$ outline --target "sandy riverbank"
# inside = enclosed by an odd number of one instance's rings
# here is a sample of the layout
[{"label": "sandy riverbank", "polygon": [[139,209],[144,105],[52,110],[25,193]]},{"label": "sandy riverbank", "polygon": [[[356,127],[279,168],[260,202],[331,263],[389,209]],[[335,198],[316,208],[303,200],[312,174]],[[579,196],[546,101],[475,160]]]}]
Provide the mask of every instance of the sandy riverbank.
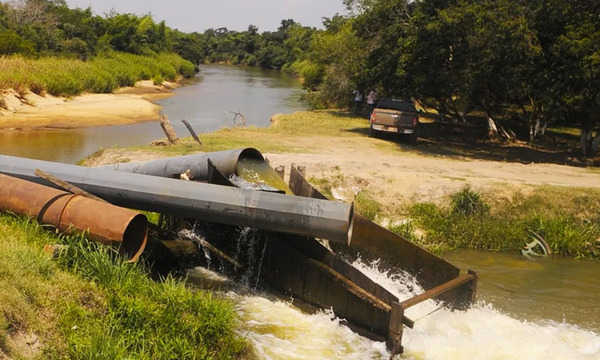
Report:
[{"label": "sandy riverbank", "polygon": [[55,97],[50,95],[40,96],[33,93],[29,93],[22,97],[12,90],[0,92],[0,98],[4,100],[6,109],[0,107],[0,130],[16,130],[50,128],[74,128],[90,126],[115,125],[129,124],[144,121],[153,121],[159,119],[160,106],[152,102],[172,95],[171,90],[177,85],[172,83],[166,83],[161,86],[154,85],[151,81],[140,81],[133,87],[123,88],[111,94],[85,94],[71,98]]}]

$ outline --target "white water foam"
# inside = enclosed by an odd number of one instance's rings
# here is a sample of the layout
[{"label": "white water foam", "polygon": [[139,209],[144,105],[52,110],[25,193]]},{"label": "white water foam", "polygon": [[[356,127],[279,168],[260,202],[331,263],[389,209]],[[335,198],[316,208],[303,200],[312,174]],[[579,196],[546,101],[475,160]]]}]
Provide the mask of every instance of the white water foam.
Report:
[{"label": "white water foam", "polygon": [[[416,321],[414,329],[405,328],[403,343],[406,352],[396,358],[414,360],[445,360],[452,359],[487,360],[491,359],[514,360],[528,359],[535,360],[600,360],[600,335],[573,325],[549,321],[531,322],[520,320],[501,313],[490,304],[479,303],[466,311],[452,311],[442,308],[434,301],[427,301],[407,310],[406,315]],[[303,313],[287,303],[258,296],[240,296],[232,293],[241,317],[245,323],[244,334],[252,343],[259,358],[266,360],[351,359],[390,359],[390,354],[386,351],[384,343],[371,341],[354,333],[346,327],[328,311],[310,315]],[[381,270],[377,262],[368,264],[358,259],[352,264],[372,279],[388,289],[402,300],[422,291],[413,278],[404,274],[396,274]]]},{"label": "white water foam", "polygon": [[[406,350],[401,359],[459,359],[480,360],[498,359],[507,360],[514,359],[549,360],[553,359],[600,360],[600,335],[573,325],[548,321],[537,323],[516,319],[500,312],[490,304],[478,303],[466,311],[452,311],[444,308],[440,309],[437,302],[429,300],[407,310],[406,315],[417,322],[413,329],[405,328],[402,342]],[[383,286],[402,300],[422,291],[415,283],[414,279],[405,275],[397,275],[380,270],[377,262],[367,264],[359,259],[352,264],[372,279]]]},{"label": "white water foam", "polygon": [[260,296],[241,296],[236,299],[239,312],[245,324],[244,334],[252,343],[256,354],[262,360],[321,360],[340,359],[353,360],[376,359],[389,359],[389,354],[386,350],[385,343],[371,341],[358,335],[345,326],[341,325],[339,320],[329,311],[325,311],[314,314],[305,314],[286,302],[270,300]]}]

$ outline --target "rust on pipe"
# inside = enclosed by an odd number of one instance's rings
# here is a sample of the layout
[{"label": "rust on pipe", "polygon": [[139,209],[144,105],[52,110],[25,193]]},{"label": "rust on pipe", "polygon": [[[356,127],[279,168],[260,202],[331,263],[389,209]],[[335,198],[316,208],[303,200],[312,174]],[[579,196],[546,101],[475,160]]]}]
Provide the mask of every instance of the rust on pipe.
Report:
[{"label": "rust on pipe", "polygon": [[132,261],[136,261],[145,248],[147,237],[147,220],[145,216],[131,210],[118,207],[105,202],[99,201],[9,176],[0,174],[0,211],[9,211],[22,216],[27,216],[37,219],[39,223],[52,225],[65,234],[84,234],[90,240],[106,245],[114,246]]}]

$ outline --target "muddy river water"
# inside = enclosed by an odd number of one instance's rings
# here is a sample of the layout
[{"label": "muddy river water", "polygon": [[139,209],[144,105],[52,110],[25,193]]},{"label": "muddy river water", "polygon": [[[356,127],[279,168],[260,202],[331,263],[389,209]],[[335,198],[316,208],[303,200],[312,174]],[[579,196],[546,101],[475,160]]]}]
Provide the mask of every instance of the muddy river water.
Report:
[{"label": "muddy river water", "polygon": [[[156,102],[163,107],[161,112],[169,117],[178,135],[184,137],[190,134],[180,120],[186,119],[198,134],[213,131],[223,127],[233,127],[235,112],[244,115],[247,126],[268,127],[272,116],[277,113],[289,113],[306,109],[306,105],[301,101],[302,91],[297,79],[276,71],[220,65],[202,65],[196,78],[188,84],[174,90],[174,96]],[[67,163],[74,163],[103,147],[144,145],[165,136],[157,121],[129,125],[93,127],[76,129],[21,131],[0,131],[0,154]],[[239,124],[239,115],[235,120]]]}]

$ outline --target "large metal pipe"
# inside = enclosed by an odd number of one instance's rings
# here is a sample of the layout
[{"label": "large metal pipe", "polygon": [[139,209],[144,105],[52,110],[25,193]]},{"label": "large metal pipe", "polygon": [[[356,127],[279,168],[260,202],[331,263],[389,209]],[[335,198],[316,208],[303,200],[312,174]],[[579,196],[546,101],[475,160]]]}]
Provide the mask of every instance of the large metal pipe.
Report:
[{"label": "large metal pipe", "polygon": [[34,171],[38,168],[116,205],[198,219],[205,221],[315,237],[348,244],[352,230],[353,208],[351,204],[235,188],[117,171],[100,168],[93,168],[6,156],[0,156],[0,172],[46,185],[51,184],[35,176]]},{"label": "large metal pipe", "polygon": [[263,156],[257,149],[251,148],[241,148],[232,150],[188,155],[138,162],[123,163],[100,166],[100,168],[104,168],[128,172],[149,175],[174,178],[179,178],[179,175],[189,170],[192,178],[199,181],[207,181],[209,173],[208,160],[210,159],[216,168],[227,177],[236,173],[236,167],[240,159],[249,159],[264,160]]},{"label": "large metal pipe", "polygon": [[88,239],[107,245],[115,246],[132,261],[136,260],[142,252],[146,244],[147,236],[147,220],[144,215],[100,201],[91,199],[10,176],[0,175],[0,211],[10,211],[18,215],[31,217],[43,224],[51,224],[64,234],[85,234]]}]

